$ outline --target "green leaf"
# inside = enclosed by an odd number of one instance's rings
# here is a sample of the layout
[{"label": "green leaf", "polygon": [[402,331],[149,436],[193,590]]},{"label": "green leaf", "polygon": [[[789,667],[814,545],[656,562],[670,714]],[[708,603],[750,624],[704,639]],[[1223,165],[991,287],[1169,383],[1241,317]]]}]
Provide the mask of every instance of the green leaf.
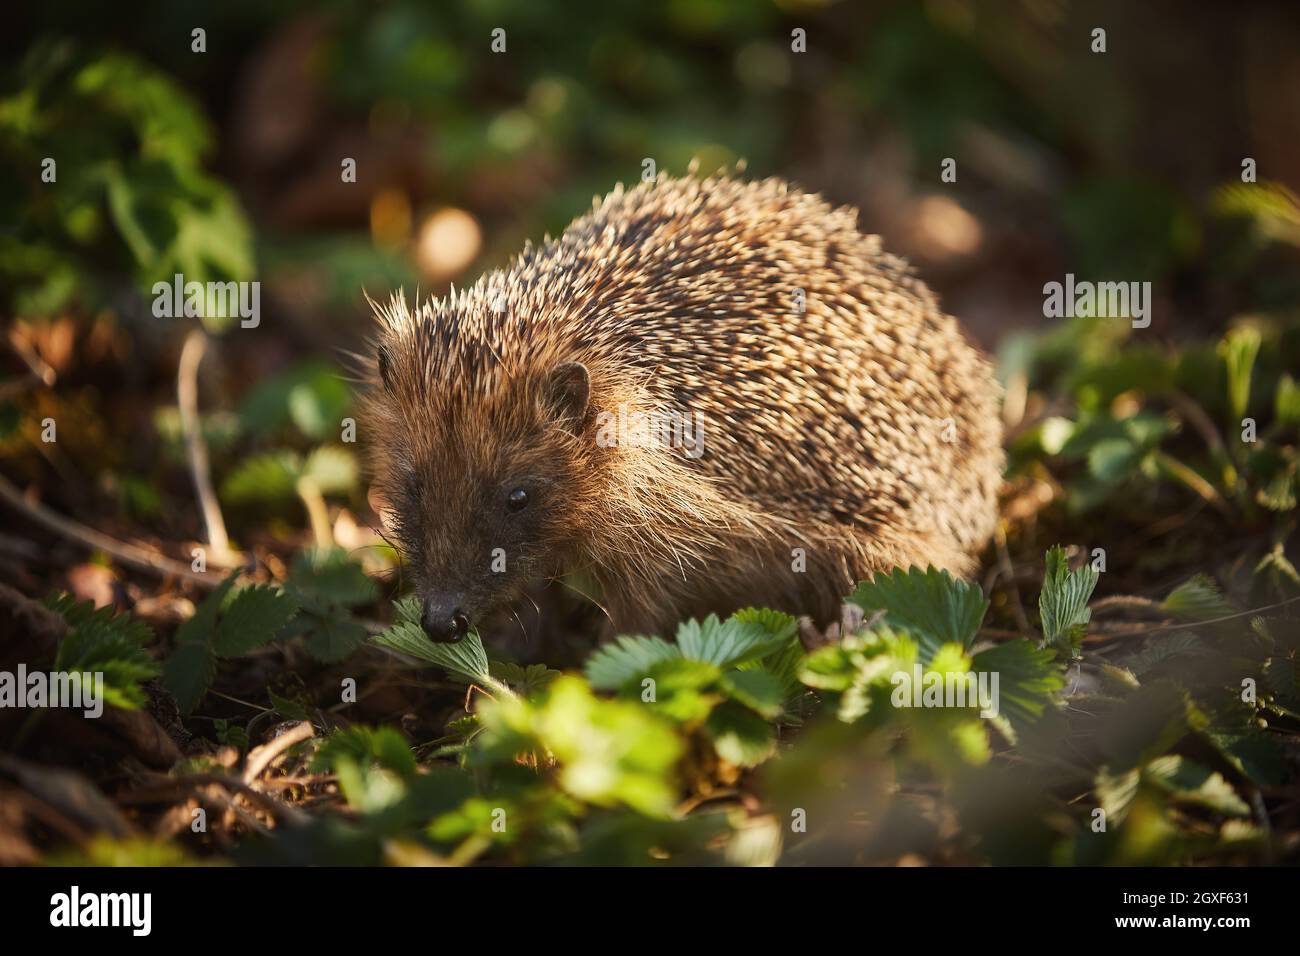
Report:
[{"label": "green leaf", "polygon": [[216,673],[216,658],[209,643],[205,642],[180,643],[165,663],[163,681],[168,690],[176,699],[182,715],[190,716],[211,685]]},{"label": "green leaf", "polygon": [[311,717],[308,707],[298,701],[283,697],[268,688],[268,693],[271,704],[276,713],[289,720],[310,721]]},{"label": "green leaf", "polygon": [[365,573],[362,567],[343,548],[309,548],[295,555],[286,588],[305,609],[321,615],[333,614],[342,608],[350,608],[368,604],[375,600],[376,585]]},{"label": "green leaf", "polygon": [[913,567],[905,571],[896,568],[888,574],[876,573],[871,580],[860,583],[848,600],[860,606],[869,614],[883,610],[890,627],[909,631],[920,645],[922,664],[927,663],[942,644],[955,642],[968,650],[977,633],[989,603],[974,583],[954,579],[948,572],[931,567],[925,571]]},{"label": "green leaf", "polygon": [[246,750],[251,742],[246,729],[241,726],[232,724],[224,719],[217,719],[213,721],[216,732],[217,740],[221,743],[235,747],[240,750]]},{"label": "green leaf", "polygon": [[1219,346],[1226,367],[1229,405],[1235,423],[1239,423],[1248,409],[1253,368],[1261,346],[1261,336],[1258,329],[1244,327],[1232,330]]},{"label": "green leaf", "polygon": [[773,641],[779,643],[795,638],[798,627],[797,619],[792,615],[766,608],[749,607],[735,612],[731,618],[743,624],[755,624],[766,630]]},{"label": "green leaf", "polygon": [[775,752],[775,739],[773,729],[769,723],[749,708],[732,703],[724,703],[712,711],[706,723],[706,728],[720,757],[741,767],[753,767],[763,762]]},{"label": "green leaf", "polygon": [[858,673],[852,652],[841,643],[824,645],[808,654],[800,671],[800,681],[813,689],[842,693],[846,691],[853,685]]},{"label": "green leaf", "polygon": [[1143,771],[1145,777],[1170,794],[1176,801],[1200,805],[1225,815],[1245,817],[1250,815],[1250,807],[1235,791],[1225,778],[1192,761],[1177,755],[1169,755],[1153,759]]},{"label": "green leaf", "polygon": [[744,671],[754,669],[761,669],[772,674],[780,680],[787,698],[803,691],[800,675],[808,654],[797,637],[790,639],[784,647],[758,660],[739,664],[737,670]]},{"label": "green leaf", "polygon": [[194,615],[178,628],[175,639],[177,644],[210,642],[215,633],[218,614],[237,578],[237,573],[233,573],[214,589],[197,607]]},{"label": "green leaf", "polygon": [[560,672],[549,668],[543,664],[532,664],[524,666],[510,662],[494,660],[489,661],[491,675],[511,687],[524,697],[530,697],[545,689],[555,679],[560,676]]},{"label": "green leaf", "polygon": [[645,700],[645,690],[639,685],[629,685],[624,693],[640,695],[640,699],[657,713],[683,724],[702,720],[709,714],[718,698],[715,694],[706,693],[707,689],[717,682],[722,673],[716,666],[705,662],[676,657],[657,662],[648,671],[645,678],[654,681],[654,700]]},{"label": "green leaf", "polygon": [[788,614],[768,609],[747,608],[736,612],[732,617],[746,623],[756,623],[767,629],[774,642],[779,642],[775,649],[759,658],[746,661],[737,665],[738,670],[762,669],[775,675],[782,683],[787,697],[803,690],[799,675],[807,654],[797,635],[798,626],[796,618]]},{"label": "green leaf", "polygon": [[1300,426],[1300,385],[1290,374],[1283,374],[1279,380],[1275,397],[1275,416],[1278,422],[1290,426]]},{"label": "green leaf", "polygon": [[720,622],[716,615],[711,615],[702,621],[690,620],[679,625],[676,637],[682,656],[724,667],[732,666],[762,657],[786,643],[788,636],[783,625],[776,630],[770,629],[768,621],[751,614],[745,618],[734,616]]},{"label": "green leaf", "polygon": [[1293,510],[1297,503],[1296,488],[1297,478],[1292,468],[1282,468],[1271,478],[1265,486],[1257,491],[1256,500],[1263,506],[1272,511],[1280,512]]},{"label": "green leaf", "polygon": [[1064,675],[1051,648],[1036,648],[1029,640],[1008,640],[973,656],[971,668],[976,673],[998,674],[998,713],[1007,719],[1018,732],[1036,724],[1046,710],[1054,704],[1058,694],[1065,685]]},{"label": "green leaf", "polygon": [[1097,797],[1099,807],[1105,812],[1108,825],[1117,825],[1123,823],[1133,802],[1139,792],[1142,776],[1140,768],[1133,768],[1122,773],[1112,774],[1107,767],[1102,766],[1097,772],[1094,782],[1094,791]]},{"label": "green leaf", "polygon": [[631,636],[621,636],[598,648],[588,660],[585,669],[586,676],[593,689],[615,691],[631,684],[637,684],[648,675],[654,664],[683,656],[680,648],[657,637]]},{"label": "green leaf", "polygon": [[330,435],[338,435],[341,422],[351,403],[350,391],[334,369],[320,359],[310,359],[261,382],[250,391],[240,406],[239,417],[248,431],[262,437],[270,436],[291,421],[307,437],[319,441]]},{"label": "green leaf", "polygon": [[296,483],[303,467],[298,455],[287,449],[262,454],[245,460],[223,482],[221,488],[221,499],[234,503],[279,503],[293,498],[296,494]]},{"label": "green leaf", "polygon": [[1201,730],[1201,734],[1231,766],[1256,785],[1265,786],[1280,786],[1284,778],[1284,760],[1278,736],[1262,729],[1254,723],[1253,712],[1245,707],[1233,712],[1215,714],[1209,725]]},{"label": "green leaf", "polygon": [[199,604],[194,615],[179,627],[176,634],[176,646],[163,668],[163,683],[177,700],[183,714],[188,716],[199,703],[214,679],[216,670],[216,659],[212,646],[220,610],[236,581],[237,573],[232,573]]},{"label": "green leaf", "polygon": [[1135,674],[1140,677],[1170,661],[1177,661],[1180,668],[1186,667],[1188,657],[1203,657],[1213,654],[1212,649],[1197,635],[1184,631],[1155,635],[1142,650],[1123,659],[1121,663]]},{"label": "green leaf", "polygon": [[1162,609],[1168,613],[1183,619],[1193,621],[1201,621],[1224,617],[1235,613],[1235,609],[1226,601],[1214,580],[1206,574],[1198,573],[1172,591],[1161,605]]},{"label": "green leaf", "polygon": [[365,765],[374,764],[392,771],[405,780],[412,779],[418,772],[416,759],[406,741],[398,731],[389,727],[372,728],[362,725],[356,725],[330,735],[322,742],[311,760],[312,769],[318,772],[336,771],[343,761],[349,760]]},{"label": "green leaf", "polygon": [[487,657],[477,632],[472,631],[457,643],[435,643],[430,640],[416,621],[419,615],[418,601],[411,596],[397,603],[399,621],[371,639],[375,643],[426,661],[434,663],[471,682],[489,684],[493,682]]},{"label": "green leaf", "polygon": [[297,601],[280,589],[269,585],[257,585],[240,589],[223,614],[212,642],[214,652],[221,657],[239,656],[268,643],[292,620],[298,610]]},{"label": "green leaf", "polygon": [[652,817],[669,817],[679,796],[675,767],[684,747],[672,723],[661,718],[647,705],[626,700],[597,698],[579,678],[566,675],[556,679],[537,702],[502,694],[480,704],[479,714],[484,730],[474,745],[477,764],[515,769],[521,751],[550,752],[557,766],[552,778],[571,796],[601,807],[622,803]]},{"label": "green leaf", "polygon": [[325,663],[332,663],[344,659],[366,641],[367,635],[366,627],[355,621],[347,618],[332,617],[321,619],[305,642],[308,652],[316,659]]},{"label": "green leaf", "polygon": [[1098,734],[1098,741],[1112,773],[1122,773],[1140,767],[1156,757],[1163,755],[1189,731],[1189,700],[1185,690],[1168,681],[1153,681],[1143,686],[1107,715]]},{"label": "green leaf", "polygon": [[1091,615],[1088,603],[1099,577],[1099,572],[1086,565],[1075,571],[1068,570],[1064,549],[1055,545],[1046,554],[1046,575],[1039,601],[1040,614],[1044,635],[1043,646],[1050,646],[1073,655],[1080,645]]},{"label": "green leaf", "polygon": [[779,677],[761,668],[724,673],[721,677],[720,686],[731,698],[769,719],[775,718],[782,713],[784,700],[787,696],[786,683]]},{"label": "green leaf", "polygon": [[45,605],[63,617],[70,628],[59,645],[53,666],[54,671],[70,673],[102,673],[102,693],[105,704],[125,709],[135,709],[147,702],[147,695],[141,685],[159,674],[159,667],[144,647],[152,640],[152,633],[148,626],[124,613],[119,615],[111,608],[95,608],[92,602],[78,602],[69,594],[54,594],[46,598]]},{"label": "green leaf", "polygon": [[592,687],[602,690],[618,690],[640,682],[660,662],[677,658],[699,661],[723,668],[740,666],[785,649],[798,626],[793,618],[779,612],[749,608],[738,612],[722,622],[714,614],[702,621],[690,620],[679,625],[676,643],[672,644],[657,637],[621,636],[597,649],[588,660],[585,672]]}]

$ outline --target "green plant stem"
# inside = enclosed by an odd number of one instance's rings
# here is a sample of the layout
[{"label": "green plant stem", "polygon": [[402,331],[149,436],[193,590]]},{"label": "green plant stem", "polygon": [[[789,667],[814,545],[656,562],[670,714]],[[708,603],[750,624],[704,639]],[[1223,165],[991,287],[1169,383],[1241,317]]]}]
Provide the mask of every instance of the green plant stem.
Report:
[{"label": "green plant stem", "polygon": [[1155,460],[1166,474],[1194,492],[1227,517],[1234,517],[1234,511],[1214,486],[1194,470],[1164,451],[1158,450],[1154,454]]},{"label": "green plant stem", "polygon": [[1113,609],[1140,610],[1151,611],[1159,614],[1164,612],[1160,602],[1138,596],[1124,595],[1115,595],[1100,599],[1092,603],[1091,608],[1094,614],[1104,613]]},{"label": "green plant stem", "polygon": [[492,690],[505,696],[516,700],[520,699],[520,695],[516,694],[507,684],[488,675],[482,675],[481,678],[476,678],[475,682],[485,685]]},{"label": "green plant stem", "polygon": [[314,480],[305,476],[296,481],[296,490],[307,510],[316,544],[320,548],[325,549],[333,547],[334,541],[328,515],[328,509],[324,498]]}]

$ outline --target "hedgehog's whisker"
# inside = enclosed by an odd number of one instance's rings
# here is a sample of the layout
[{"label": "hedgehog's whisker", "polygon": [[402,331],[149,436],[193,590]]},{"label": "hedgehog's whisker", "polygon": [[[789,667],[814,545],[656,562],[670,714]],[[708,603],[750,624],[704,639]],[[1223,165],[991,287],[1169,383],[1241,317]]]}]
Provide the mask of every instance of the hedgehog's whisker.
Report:
[{"label": "hedgehog's whisker", "polygon": [[585,599],[598,608],[609,622],[613,625],[613,619],[607,608],[600,602],[596,600],[593,596],[584,592],[569,582],[563,579],[556,579],[560,585],[572,591]]}]

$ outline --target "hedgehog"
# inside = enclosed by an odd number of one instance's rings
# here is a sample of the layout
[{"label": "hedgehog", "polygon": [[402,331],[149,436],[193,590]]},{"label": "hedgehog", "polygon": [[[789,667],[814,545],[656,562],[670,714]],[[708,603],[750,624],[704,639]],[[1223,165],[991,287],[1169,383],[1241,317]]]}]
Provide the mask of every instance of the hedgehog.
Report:
[{"label": "hedgehog", "polygon": [[832,205],[779,179],[752,181],[721,173],[616,188],[555,238],[528,245],[506,268],[485,274],[471,287],[409,307],[402,292],[373,307],[379,323],[360,412],[369,441],[373,500],[417,587],[424,629],[433,641],[455,641],[519,598],[532,582],[580,574],[594,584],[611,633],[670,633],[679,621],[761,605],[825,623],[839,617],[845,594],[872,573],[916,565],[969,574],[993,531],[1003,459],[997,388],[989,363],[904,260],[884,251],[879,237],[858,232],[856,210]]}]

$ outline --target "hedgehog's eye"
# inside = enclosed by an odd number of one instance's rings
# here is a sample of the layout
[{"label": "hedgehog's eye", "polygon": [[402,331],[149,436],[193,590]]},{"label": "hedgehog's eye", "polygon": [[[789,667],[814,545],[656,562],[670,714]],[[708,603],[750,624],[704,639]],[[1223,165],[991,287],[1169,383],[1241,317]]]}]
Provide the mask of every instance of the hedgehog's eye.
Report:
[{"label": "hedgehog's eye", "polygon": [[508,507],[511,511],[519,511],[526,507],[529,501],[529,496],[526,490],[522,488],[515,488],[509,494],[507,499]]}]

